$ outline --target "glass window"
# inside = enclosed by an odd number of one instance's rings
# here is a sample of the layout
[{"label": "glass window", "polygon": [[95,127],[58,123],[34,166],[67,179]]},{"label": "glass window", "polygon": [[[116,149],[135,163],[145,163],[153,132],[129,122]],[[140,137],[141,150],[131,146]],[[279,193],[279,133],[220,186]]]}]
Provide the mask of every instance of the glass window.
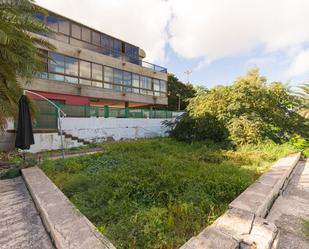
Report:
[{"label": "glass window", "polygon": [[50,52],[49,55],[50,59],[49,60],[49,70],[52,72],[60,73],[64,73],[64,56],[59,54]]},{"label": "glass window", "polygon": [[102,67],[103,66],[98,64],[92,63],[92,79],[98,80],[101,81],[103,80],[102,69],[103,71]]},{"label": "glass window", "polygon": [[132,84],[132,74],[129,72],[123,71],[123,84],[129,86],[133,85]]},{"label": "glass window", "polygon": [[110,37],[104,34],[102,34],[101,37],[101,46],[109,50],[112,49],[113,49],[113,39]]},{"label": "glass window", "polygon": [[91,63],[86,61],[80,60],[80,77],[82,77],[90,79],[91,73]]},{"label": "glass window", "polygon": [[102,88],[103,87],[103,83],[102,82],[92,81],[92,86],[101,87]]},{"label": "glass window", "polygon": [[158,91],[160,91],[160,81],[157,79],[153,79],[153,90]]},{"label": "glass window", "polygon": [[113,69],[109,67],[104,67],[104,81],[107,82],[113,82]]},{"label": "glass window", "polygon": [[139,75],[135,74],[133,74],[132,77],[132,86],[135,87],[139,88],[140,87],[139,83],[140,85],[139,80]]},{"label": "glass window", "polygon": [[160,91],[162,92],[166,92],[167,90],[167,82],[162,80],[160,80]]},{"label": "glass window", "polygon": [[139,88],[134,88],[131,90],[135,93],[139,93]]},{"label": "glass window", "polygon": [[92,31],[92,43],[96,45],[100,46],[100,34],[98,32]]},{"label": "glass window", "polygon": [[58,19],[59,27],[59,32],[67,35],[70,35],[70,25],[69,21],[61,18]]},{"label": "glass window", "polygon": [[73,77],[65,76],[65,82],[70,83],[78,84],[78,78]]},{"label": "glass window", "polygon": [[74,37],[78,39],[81,39],[81,27],[79,25],[72,23],[71,27],[72,37]]},{"label": "glass window", "polygon": [[156,96],[160,96],[160,92],[154,92],[155,97]]},{"label": "glass window", "polygon": [[50,16],[52,15],[48,16],[47,17],[47,26],[57,32],[58,32],[58,20],[56,16]]},{"label": "glass window", "polygon": [[85,27],[82,27],[82,40],[87,42],[91,42],[91,30]]},{"label": "glass window", "polygon": [[55,74],[51,73],[50,75],[49,73],[49,79],[51,80],[60,81],[64,81],[64,76],[62,75]]},{"label": "glass window", "polygon": [[122,86],[117,85],[113,85],[113,90],[118,91],[122,91]]},{"label": "glass window", "polygon": [[41,22],[45,22],[45,16],[40,14],[36,14],[34,15],[36,19],[40,20]]},{"label": "glass window", "polygon": [[151,78],[143,76],[141,76],[140,79],[140,87],[146,89],[152,89],[152,85]]},{"label": "glass window", "polygon": [[143,94],[147,94],[147,90],[141,89],[140,88],[140,93]]},{"label": "glass window", "polygon": [[122,49],[122,45],[121,41],[114,39],[113,46],[113,50],[117,52],[121,53]]},{"label": "glass window", "polygon": [[76,76],[78,76],[78,59],[70,57],[67,57],[66,55],[65,60],[65,74]]},{"label": "glass window", "polygon": [[104,88],[108,89],[112,89],[112,84],[104,83]]},{"label": "glass window", "polygon": [[88,85],[91,86],[91,81],[90,80],[80,79],[79,78],[79,83],[84,85]]},{"label": "glass window", "polygon": [[123,82],[123,71],[118,69],[113,69],[113,82],[118,84],[122,84]]}]

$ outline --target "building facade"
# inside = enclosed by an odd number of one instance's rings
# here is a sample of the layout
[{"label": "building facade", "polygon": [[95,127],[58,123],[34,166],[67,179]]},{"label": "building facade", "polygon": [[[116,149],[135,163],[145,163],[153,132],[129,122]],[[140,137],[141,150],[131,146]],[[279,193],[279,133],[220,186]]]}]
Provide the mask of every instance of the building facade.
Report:
[{"label": "building facade", "polygon": [[153,107],[163,105],[167,105],[167,69],[144,61],[145,53],[142,49],[138,47],[59,15],[52,12],[48,11],[48,16],[38,16],[36,17],[56,32],[45,36],[41,34],[34,34],[40,37],[43,37],[56,47],[56,51],[44,51],[49,57],[45,65],[45,71],[32,81],[32,83],[23,85],[24,89],[30,90],[38,93],[49,99],[65,104],[92,106],[131,107]]}]

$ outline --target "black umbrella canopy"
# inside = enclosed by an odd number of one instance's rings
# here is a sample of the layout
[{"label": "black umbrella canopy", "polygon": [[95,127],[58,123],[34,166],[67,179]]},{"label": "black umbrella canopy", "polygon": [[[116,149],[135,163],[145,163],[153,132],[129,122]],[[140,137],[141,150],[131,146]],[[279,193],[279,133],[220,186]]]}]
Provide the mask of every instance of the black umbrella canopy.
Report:
[{"label": "black umbrella canopy", "polygon": [[16,138],[15,143],[15,147],[24,150],[30,149],[30,145],[34,144],[34,139],[31,120],[31,116],[29,108],[28,100],[26,95],[22,95],[19,101],[19,105],[18,122]]}]

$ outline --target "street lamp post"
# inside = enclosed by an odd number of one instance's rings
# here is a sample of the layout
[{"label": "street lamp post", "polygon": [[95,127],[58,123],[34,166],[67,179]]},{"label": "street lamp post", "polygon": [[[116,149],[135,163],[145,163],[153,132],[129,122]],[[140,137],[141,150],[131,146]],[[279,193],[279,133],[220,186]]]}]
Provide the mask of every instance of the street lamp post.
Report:
[{"label": "street lamp post", "polygon": [[181,95],[180,94],[176,94],[177,97],[179,97],[178,104],[178,111],[180,111],[181,99]]}]

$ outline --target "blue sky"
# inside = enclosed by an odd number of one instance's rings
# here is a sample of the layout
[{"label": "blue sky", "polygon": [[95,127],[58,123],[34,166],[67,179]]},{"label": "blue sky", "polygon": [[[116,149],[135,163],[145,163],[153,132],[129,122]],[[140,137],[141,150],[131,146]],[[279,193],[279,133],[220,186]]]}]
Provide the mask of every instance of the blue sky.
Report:
[{"label": "blue sky", "polygon": [[239,76],[245,74],[248,69],[256,66],[260,68],[261,74],[265,76],[271,81],[277,81],[290,82],[290,85],[296,85],[301,82],[309,80],[309,33],[308,29],[309,17],[309,0],[164,0],[65,0],[36,0],[40,5],[92,27],[141,47],[146,51],[146,61],[152,62],[167,67],[169,72],[175,73],[177,77],[186,82],[185,70],[193,70],[189,80],[194,84],[203,85],[210,87],[220,84],[229,84]]}]

